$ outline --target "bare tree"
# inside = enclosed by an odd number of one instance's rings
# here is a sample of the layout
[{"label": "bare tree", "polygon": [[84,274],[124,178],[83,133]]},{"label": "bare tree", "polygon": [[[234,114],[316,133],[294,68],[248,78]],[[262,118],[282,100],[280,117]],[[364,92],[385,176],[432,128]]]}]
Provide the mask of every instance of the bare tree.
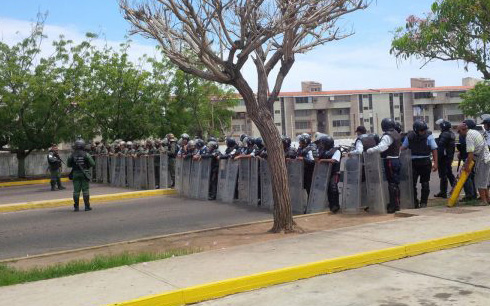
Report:
[{"label": "bare tree", "polygon": [[[234,86],[243,97],[248,114],[259,130],[268,149],[268,159],[271,171],[274,203],[274,224],[271,232],[290,231],[294,230],[284,155],[279,132],[274,123],[273,116],[273,105],[277,98],[285,78],[295,61],[295,54],[305,53],[330,41],[343,39],[354,33],[350,31],[345,33],[337,23],[342,16],[367,7],[369,0],[197,0],[151,0],[147,2],[130,4],[127,0],[120,0],[120,6],[125,18],[133,25],[133,33],[139,33],[148,38],[156,39],[169,59],[185,72],[213,81]],[[254,62],[258,79],[258,86],[256,94],[242,74],[242,69],[250,57]],[[277,73],[271,90],[269,75],[277,65]]]}]

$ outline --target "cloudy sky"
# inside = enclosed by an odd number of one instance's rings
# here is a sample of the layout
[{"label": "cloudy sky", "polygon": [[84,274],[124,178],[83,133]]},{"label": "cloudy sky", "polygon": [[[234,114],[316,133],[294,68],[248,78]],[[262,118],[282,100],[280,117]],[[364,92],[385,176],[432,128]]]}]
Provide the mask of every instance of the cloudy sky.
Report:
[{"label": "cloudy sky", "polygon": [[[324,90],[357,89],[400,87],[410,87],[410,77],[428,77],[436,80],[436,86],[459,86],[463,77],[480,77],[479,73],[472,67],[465,73],[463,63],[432,62],[421,69],[422,63],[416,60],[400,62],[388,53],[394,29],[405,24],[406,17],[412,14],[420,16],[428,12],[433,0],[377,0],[365,11],[358,12],[346,17],[341,21],[348,29],[353,28],[356,34],[344,40],[326,44],[305,55],[299,55],[283,86],[283,91],[298,91],[302,80],[322,82]],[[101,33],[109,43],[115,45],[124,40],[130,26],[122,17],[116,0],[19,0],[17,1],[2,1],[0,12],[0,40],[10,44],[20,40],[26,36],[38,12],[48,12],[45,31],[49,38],[56,38],[60,33],[76,41],[83,39],[85,32]],[[144,54],[155,54],[154,47],[156,42],[133,35],[134,45],[131,52],[134,59]],[[249,65],[244,73],[252,85],[256,84],[253,70]],[[49,44],[44,47],[49,50]]]}]

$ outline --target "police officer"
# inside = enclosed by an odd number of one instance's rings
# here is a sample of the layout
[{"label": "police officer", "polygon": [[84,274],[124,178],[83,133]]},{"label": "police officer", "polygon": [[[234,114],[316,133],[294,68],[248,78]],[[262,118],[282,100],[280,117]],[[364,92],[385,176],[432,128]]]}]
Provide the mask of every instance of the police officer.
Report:
[{"label": "police officer", "polygon": [[57,186],[59,190],[67,189],[66,188],[62,186],[61,179],[62,160],[61,159],[59,155],[58,147],[54,144],[50,149],[47,156],[49,171],[50,169],[50,177],[51,191],[56,191],[55,187]]},{"label": "police officer", "polygon": [[[429,134],[427,124],[421,120],[416,120],[413,124],[413,130],[407,133],[407,135],[402,144],[402,150],[409,149],[411,150],[413,181],[415,208],[423,207],[427,206],[428,199],[430,192],[430,186],[429,184],[431,172],[431,167],[433,172],[437,171],[438,167],[438,162],[437,145],[432,134]],[[417,198],[417,181],[420,176],[421,190],[420,203]],[[433,164],[431,161],[431,152],[433,159]]]},{"label": "police officer", "polygon": [[243,139],[242,144],[243,145],[239,156],[236,157],[236,159],[239,159],[241,155],[242,156],[253,156],[253,155],[255,151],[255,140],[253,137],[249,136],[248,136]]},{"label": "police officer", "polygon": [[220,159],[232,159],[237,155],[238,147],[238,146],[235,139],[231,137],[227,137],[226,140],[226,144],[227,148],[226,148],[224,153],[220,155]]},{"label": "police officer", "polygon": [[186,148],[186,150],[184,156],[183,154],[184,159],[192,158],[196,153],[197,155],[196,142],[195,140],[191,140],[187,143]]},{"label": "police officer", "polygon": [[180,138],[180,145],[178,153],[178,156],[183,157],[186,155],[187,146],[189,141],[190,141],[190,137],[188,134],[184,133],[183,133]]},{"label": "police officer", "polygon": [[441,120],[435,123],[438,123],[441,130],[440,136],[436,140],[438,149],[438,172],[440,180],[440,192],[433,196],[443,198],[447,198],[448,184],[449,179],[449,184],[453,187],[456,183],[455,177],[452,171],[452,163],[454,158],[455,148],[455,134],[451,130],[452,125],[449,121]]},{"label": "police officer", "polygon": [[297,155],[297,150],[293,147],[291,145],[291,138],[285,135],[284,134],[281,138],[283,146],[285,157],[287,159],[296,159]]},{"label": "police officer", "polygon": [[218,148],[218,143],[215,141],[209,141],[206,147],[204,145],[205,150],[201,149],[200,154],[200,158],[205,159],[211,159],[211,172],[209,189],[208,196],[208,200],[215,200],[217,193],[218,176],[219,168],[219,160],[220,152]]},{"label": "police officer", "polygon": [[306,190],[309,197],[311,187],[314,168],[315,163],[315,159],[318,157],[316,145],[311,142],[311,136],[306,133],[299,135],[299,144],[298,155],[297,159],[304,160],[304,184],[303,186]]},{"label": "police officer", "polygon": [[253,156],[259,157],[262,158],[267,158],[267,151],[262,138],[261,137],[257,137],[256,139],[255,137],[255,144],[256,150],[253,154]]},{"label": "police officer", "polygon": [[89,182],[90,180],[88,171],[91,167],[95,166],[95,163],[91,156],[84,151],[85,143],[81,138],[75,141],[74,151],[69,157],[67,165],[72,168],[73,176],[73,183],[74,189],[73,193],[74,205],[74,211],[79,211],[79,202],[80,190],[83,194],[83,198],[85,206],[85,211],[89,211],[93,209],[90,207]]},{"label": "police officer", "polygon": [[399,188],[400,176],[400,168],[399,154],[401,143],[401,137],[399,133],[394,130],[395,124],[393,120],[389,118],[384,118],[381,123],[381,126],[384,133],[378,145],[365,151],[369,154],[376,152],[381,152],[381,158],[383,159],[385,175],[388,181],[389,201],[387,209],[388,213],[394,213],[400,209],[400,192]]},{"label": "police officer", "polygon": [[327,196],[328,196],[329,208],[332,213],[337,213],[340,209],[339,198],[339,194],[338,183],[340,179],[340,169],[341,153],[338,147],[334,147],[334,139],[326,134],[325,136],[321,136],[317,139],[316,143],[318,147],[318,154],[319,162],[322,163],[324,162],[332,164],[331,174],[328,187],[328,191]]},{"label": "police officer", "polygon": [[179,148],[177,144],[177,141],[174,135],[174,134],[169,133],[167,137],[168,144],[167,148],[168,162],[169,160],[168,168],[170,173],[171,181],[171,187],[173,188],[175,185],[175,158],[176,158],[179,151]]}]

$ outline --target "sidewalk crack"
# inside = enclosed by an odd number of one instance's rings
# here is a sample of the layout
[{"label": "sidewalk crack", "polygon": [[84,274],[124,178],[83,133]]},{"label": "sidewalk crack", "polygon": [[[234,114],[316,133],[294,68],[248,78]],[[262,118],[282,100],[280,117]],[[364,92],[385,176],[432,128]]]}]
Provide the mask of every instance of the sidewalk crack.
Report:
[{"label": "sidewalk crack", "polygon": [[129,265],[128,267],[138,272],[146,275],[150,277],[166,284],[176,289],[180,289],[181,288],[171,283],[170,282],[170,281],[159,276],[150,272],[143,270],[139,269],[136,267],[132,265]]},{"label": "sidewalk crack", "polygon": [[421,272],[414,271],[397,267],[392,266],[388,264],[382,263],[378,265],[385,267],[395,270],[403,272],[408,273],[425,276],[448,281],[471,286],[478,288],[490,290],[490,287],[482,285],[475,284],[468,282],[452,279],[439,276]]}]

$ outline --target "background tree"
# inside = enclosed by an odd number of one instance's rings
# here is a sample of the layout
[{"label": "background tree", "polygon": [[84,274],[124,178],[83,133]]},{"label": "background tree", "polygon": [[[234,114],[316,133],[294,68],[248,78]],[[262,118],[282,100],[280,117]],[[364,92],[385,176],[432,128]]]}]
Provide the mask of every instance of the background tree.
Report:
[{"label": "background tree", "polygon": [[90,42],[86,41],[76,45],[62,37],[53,42],[54,52],[49,56],[41,56],[41,45],[45,37],[43,33],[43,21],[42,19],[33,26],[31,36],[12,46],[0,42],[0,128],[1,150],[16,153],[18,160],[18,171],[19,177],[25,177],[25,159],[33,150],[48,148],[51,144],[74,138],[76,130],[71,128],[72,116],[72,109],[71,100],[79,94],[82,75],[84,51],[90,47]]},{"label": "background tree", "polygon": [[[353,33],[343,33],[336,23],[344,15],[367,7],[367,1],[361,0],[255,0],[216,0],[202,1],[180,0],[159,0],[132,6],[125,0],[120,0],[120,6],[126,19],[133,25],[135,32],[158,41],[163,51],[169,59],[183,71],[205,79],[233,86],[243,97],[248,114],[259,130],[268,149],[268,159],[271,170],[274,204],[274,219],[273,232],[293,230],[293,223],[286,168],[279,132],[273,122],[273,105],[280,91],[284,80],[294,63],[296,54],[305,53],[322,44],[347,37]],[[258,87],[255,93],[241,73],[245,64],[251,57],[255,65],[258,81]],[[272,86],[269,86],[269,77],[274,68],[278,68]]]},{"label": "background tree", "polygon": [[[433,60],[452,61],[462,61],[468,71],[468,64],[474,64],[485,80],[490,80],[490,64],[489,60],[490,54],[489,44],[490,34],[490,0],[439,0],[432,3],[431,12],[422,18],[413,15],[408,17],[405,27],[401,27],[396,30],[395,35],[390,52],[400,59],[406,59],[413,57],[424,60],[424,65]],[[463,95],[464,102],[461,104],[464,114],[474,116],[490,111],[490,91],[487,83],[477,86]]]}]

